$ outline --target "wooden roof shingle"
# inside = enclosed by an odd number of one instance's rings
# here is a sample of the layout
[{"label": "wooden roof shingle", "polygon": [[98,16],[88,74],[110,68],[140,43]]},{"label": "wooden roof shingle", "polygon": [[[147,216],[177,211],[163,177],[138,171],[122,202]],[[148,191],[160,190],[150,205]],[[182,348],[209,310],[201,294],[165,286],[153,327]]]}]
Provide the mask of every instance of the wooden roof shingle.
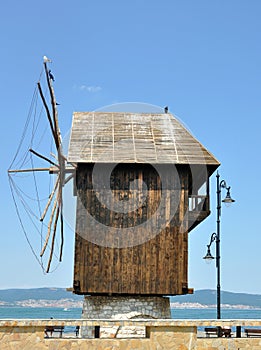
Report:
[{"label": "wooden roof shingle", "polygon": [[140,113],[106,112],[75,112],[73,118],[68,157],[68,162],[81,163],[120,163],[118,162],[133,163],[170,164],[194,164],[201,165],[205,164],[217,168],[220,164],[216,158],[185,128],[179,120],[169,113],[160,114]]}]

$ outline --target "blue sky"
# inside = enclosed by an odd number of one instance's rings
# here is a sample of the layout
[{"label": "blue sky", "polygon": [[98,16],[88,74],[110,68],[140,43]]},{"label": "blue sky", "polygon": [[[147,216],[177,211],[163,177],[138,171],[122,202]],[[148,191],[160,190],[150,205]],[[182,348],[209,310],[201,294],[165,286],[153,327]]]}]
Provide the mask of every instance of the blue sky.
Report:
[{"label": "blue sky", "polygon": [[[115,1],[98,0],[94,2],[82,0],[68,1],[11,1],[1,4],[0,23],[2,53],[0,59],[2,77],[0,82],[2,123],[1,150],[1,213],[0,288],[55,286],[68,287],[72,285],[73,249],[73,232],[68,229],[63,264],[51,275],[44,275],[32,255],[19,225],[12,200],[8,183],[7,170],[15,153],[28,112],[33,92],[41,70],[43,54],[51,57],[53,61],[51,68],[56,78],[55,89],[59,107],[60,126],[63,136],[69,130],[73,111],[91,111],[112,103],[139,102],[162,106],[168,105],[170,112],[178,116],[193,133],[221,162],[220,175],[232,188],[232,196],[237,200],[233,207],[222,209],[221,246],[222,290],[261,294],[261,281],[259,273],[261,265],[260,254],[261,239],[259,222],[261,205],[260,167],[261,131],[260,113],[261,109],[261,24],[260,20],[261,4],[258,0],[247,1],[241,0],[209,0]],[[211,216],[190,233],[189,248],[189,286],[196,289],[216,288],[216,273],[214,264],[206,265],[203,259],[210,236],[216,229],[216,215],[215,174],[212,178]]]}]

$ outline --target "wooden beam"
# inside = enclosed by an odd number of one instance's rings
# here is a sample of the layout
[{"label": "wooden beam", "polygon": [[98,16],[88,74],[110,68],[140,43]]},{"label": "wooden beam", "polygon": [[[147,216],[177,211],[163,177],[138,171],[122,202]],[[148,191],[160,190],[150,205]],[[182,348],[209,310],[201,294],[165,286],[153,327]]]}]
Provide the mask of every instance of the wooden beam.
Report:
[{"label": "wooden beam", "polygon": [[[55,174],[59,173],[59,168],[55,167],[50,167],[48,168],[37,168],[19,169],[10,169],[9,168],[8,173],[17,173],[30,172],[34,172],[49,171],[50,174]],[[65,168],[64,174],[70,173],[71,174],[75,172],[75,169],[73,168]]]},{"label": "wooden beam", "polygon": [[[50,171],[51,168],[30,168],[28,169],[12,169],[8,170],[8,173],[16,173],[31,172],[49,171]],[[59,171],[58,168],[57,170]]]},{"label": "wooden beam", "polygon": [[[60,169],[56,167],[50,167],[49,169],[49,173],[52,174],[56,174],[60,172]],[[71,174],[75,172],[75,169],[70,167],[71,168],[65,168],[64,170],[64,174]]]},{"label": "wooden beam", "polygon": [[56,199],[53,206],[51,214],[49,221],[48,227],[48,231],[46,237],[44,245],[40,254],[40,258],[41,257],[43,256],[45,251],[48,244],[49,239],[51,232],[52,225],[53,221],[54,215],[57,209],[57,202],[58,204],[57,197]]},{"label": "wooden beam", "polygon": [[53,190],[50,195],[47,203],[43,213],[40,219],[40,221],[43,221],[45,217],[51,203],[56,190],[58,185],[58,179],[59,181],[58,177],[57,177],[54,188],[53,189]]},{"label": "wooden beam", "polygon": [[41,87],[40,82],[38,82],[38,89],[44,105],[46,112],[47,116],[50,126],[52,133],[56,146],[57,149],[59,149],[59,141],[56,136],[54,127],[52,121],[49,109],[47,104],[43,93]]},{"label": "wooden beam", "polygon": [[57,167],[59,167],[58,165],[46,157],[37,152],[32,149],[29,149],[30,152],[42,159],[45,160],[51,164]]},{"label": "wooden beam", "polygon": [[48,68],[46,62],[44,62],[44,66],[46,75],[46,78],[48,86],[51,99],[52,110],[53,114],[53,119],[52,123],[54,131],[56,143],[57,148],[58,152],[58,157],[59,159],[59,154],[61,154],[61,141],[59,131],[59,127],[58,123],[57,112],[55,96],[53,88],[50,80]]},{"label": "wooden beam", "polygon": [[59,206],[57,206],[56,214],[53,228],[53,234],[52,238],[51,249],[49,257],[48,265],[46,270],[47,274],[50,270],[50,268],[53,256],[55,240],[57,224],[59,218],[59,214],[60,210]]}]

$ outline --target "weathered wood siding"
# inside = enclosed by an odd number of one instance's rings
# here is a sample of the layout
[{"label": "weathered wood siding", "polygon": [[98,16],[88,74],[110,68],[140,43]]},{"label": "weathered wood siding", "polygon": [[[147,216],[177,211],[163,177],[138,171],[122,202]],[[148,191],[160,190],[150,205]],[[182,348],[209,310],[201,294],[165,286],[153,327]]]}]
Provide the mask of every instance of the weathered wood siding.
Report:
[{"label": "weathered wood siding", "polygon": [[[77,211],[75,253],[74,292],[82,294],[131,294],[168,295],[183,294],[187,292],[188,219],[184,219],[188,206],[189,172],[186,166],[180,167],[178,176],[173,173],[168,165],[160,166],[160,175],[151,165],[134,165],[122,164],[117,166],[111,174],[109,187],[112,192],[110,205],[102,203],[105,195],[94,189],[92,175],[93,165],[78,164],[76,183],[77,191]],[[116,241],[110,228],[123,230],[132,228],[129,234],[117,235]],[[115,211],[111,209],[115,203],[123,203],[124,212]],[[152,235],[155,225],[162,220],[162,227],[156,235]],[[103,190],[107,185],[102,177],[98,179],[98,187]],[[131,199],[141,204],[135,211],[131,205]],[[178,204],[174,214],[172,209]],[[96,224],[92,224],[94,217]]]}]

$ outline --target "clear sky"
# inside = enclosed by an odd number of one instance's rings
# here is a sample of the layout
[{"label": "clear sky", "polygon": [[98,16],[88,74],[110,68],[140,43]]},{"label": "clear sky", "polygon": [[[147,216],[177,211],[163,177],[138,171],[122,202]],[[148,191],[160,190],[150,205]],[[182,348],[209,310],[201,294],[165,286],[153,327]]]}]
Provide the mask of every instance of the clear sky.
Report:
[{"label": "clear sky", "polygon": [[[176,0],[88,1],[84,0],[66,1],[9,0],[2,3],[0,15],[1,49],[0,63],[2,72],[0,84],[1,94],[1,212],[0,288],[53,286],[69,288],[72,284],[73,250],[73,232],[67,229],[64,261],[56,272],[45,276],[33,257],[20,227],[12,200],[8,183],[7,170],[15,153],[29,109],[32,95],[42,67],[42,58],[44,54],[53,59],[52,71],[55,75],[55,87],[59,108],[60,125],[63,136],[70,128],[73,111],[91,111],[110,104],[125,102],[142,102],[160,106],[168,105],[170,112],[178,116],[193,133],[217,158],[222,164],[220,168],[221,179],[225,179],[230,186],[236,202],[231,208],[222,207],[221,247],[222,285],[223,290],[261,294],[260,258],[261,236],[260,228],[261,206],[260,166],[261,133],[261,2],[257,0],[197,0]],[[189,234],[189,287],[197,289],[216,288],[216,275],[215,264],[206,265],[202,258],[205,254],[211,233],[216,230],[216,216],[215,173],[211,180],[211,216]]]}]

